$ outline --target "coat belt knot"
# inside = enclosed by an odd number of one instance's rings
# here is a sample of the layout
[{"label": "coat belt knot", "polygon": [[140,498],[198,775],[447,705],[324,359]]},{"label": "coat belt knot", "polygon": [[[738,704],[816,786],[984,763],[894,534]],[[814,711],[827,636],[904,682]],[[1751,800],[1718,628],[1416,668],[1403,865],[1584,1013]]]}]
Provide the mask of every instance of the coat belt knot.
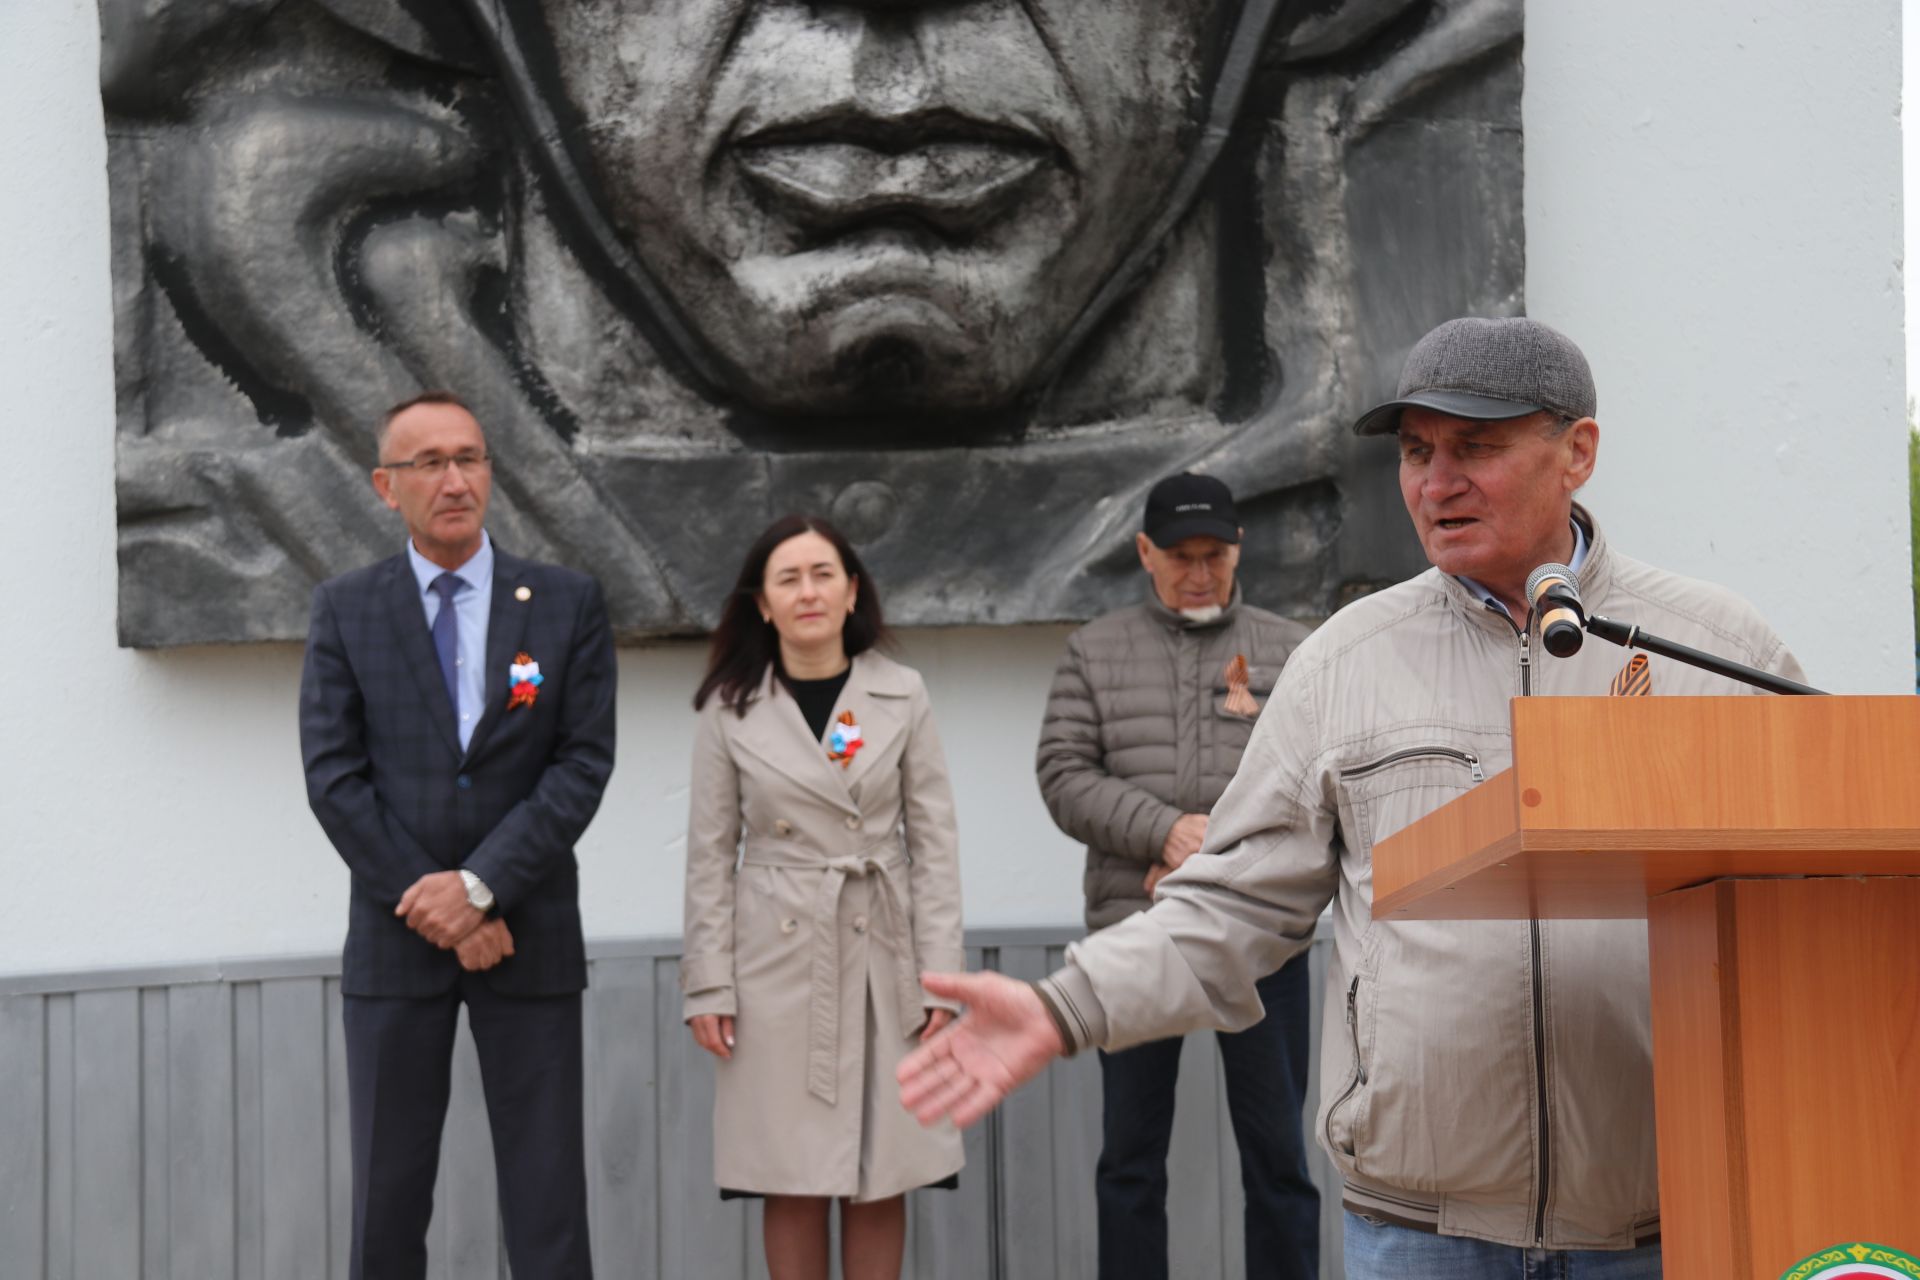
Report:
[{"label": "coat belt knot", "polygon": [[843,858],[785,857],[763,847],[749,850],[742,863],[821,872],[821,882],[813,904],[809,1016],[808,1091],[830,1105],[836,1104],[839,1073],[841,940],[838,924],[840,899],[848,879],[867,878],[875,883],[868,936],[889,946],[894,953],[893,980],[901,1027],[911,1032],[922,1020],[923,995],[913,952],[909,915],[901,901],[889,870],[905,861],[897,850],[875,851]]}]

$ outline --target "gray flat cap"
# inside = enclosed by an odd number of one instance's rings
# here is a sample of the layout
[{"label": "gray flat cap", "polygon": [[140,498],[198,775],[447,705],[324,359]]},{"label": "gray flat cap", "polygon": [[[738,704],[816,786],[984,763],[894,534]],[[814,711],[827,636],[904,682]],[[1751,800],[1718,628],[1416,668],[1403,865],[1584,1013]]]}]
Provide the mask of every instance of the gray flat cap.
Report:
[{"label": "gray flat cap", "polygon": [[1465,318],[1448,321],[1433,329],[1414,346],[1403,368],[1397,398],[1368,410],[1354,425],[1356,435],[1390,434],[1398,430],[1401,409],[1422,406],[1458,418],[1493,421],[1547,410],[1575,420],[1596,415],[1597,398],[1589,363],[1576,345],[1559,331],[1530,318]]}]

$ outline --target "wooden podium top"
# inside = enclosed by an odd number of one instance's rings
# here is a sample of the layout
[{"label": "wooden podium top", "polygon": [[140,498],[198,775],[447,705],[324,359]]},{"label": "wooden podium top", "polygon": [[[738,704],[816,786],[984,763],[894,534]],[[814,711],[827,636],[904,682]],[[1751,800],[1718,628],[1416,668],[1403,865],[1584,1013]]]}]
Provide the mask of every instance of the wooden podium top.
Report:
[{"label": "wooden podium top", "polygon": [[1649,896],[1724,877],[1920,875],[1920,697],[1643,697],[1513,699],[1514,765],[1374,847],[1375,919],[1644,918]]}]

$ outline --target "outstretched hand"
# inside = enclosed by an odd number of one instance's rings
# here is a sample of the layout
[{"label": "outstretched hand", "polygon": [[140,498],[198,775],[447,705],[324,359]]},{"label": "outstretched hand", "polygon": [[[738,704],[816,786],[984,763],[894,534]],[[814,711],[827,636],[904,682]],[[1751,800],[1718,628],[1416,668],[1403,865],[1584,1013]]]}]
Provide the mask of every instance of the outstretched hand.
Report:
[{"label": "outstretched hand", "polygon": [[962,1129],[980,1120],[1007,1096],[1067,1050],[1059,1031],[1037,993],[1026,983],[995,973],[959,974],[922,974],[922,986],[932,995],[961,1002],[967,1007],[961,1017],[907,1056],[897,1068],[902,1103],[925,1127],[949,1116]]}]

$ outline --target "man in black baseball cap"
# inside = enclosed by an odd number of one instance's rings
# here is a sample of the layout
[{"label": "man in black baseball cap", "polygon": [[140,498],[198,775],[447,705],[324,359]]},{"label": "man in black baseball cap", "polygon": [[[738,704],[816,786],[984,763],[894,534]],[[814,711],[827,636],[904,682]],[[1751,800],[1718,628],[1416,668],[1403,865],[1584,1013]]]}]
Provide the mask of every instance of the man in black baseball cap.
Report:
[{"label": "man in black baseball cap", "polygon": [[1184,472],[1159,481],[1149,493],[1142,527],[1144,534],[1156,546],[1169,549],[1189,537],[1209,537],[1234,546],[1240,542],[1241,529],[1231,492],[1225,483],[1212,476]]},{"label": "man in black baseball cap", "polygon": [[[1090,930],[1102,930],[1147,909],[1159,880],[1200,853],[1212,808],[1233,775],[1280,669],[1306,634],[1304,626],[1243,603],[1235,579],[1242,533],[1232,493],[1218,477],[1182,472],[1153,486],[1134,542],[1149,583],[1143,602],[1096,619],[1071,635],[1052,687],[1036,765],[1043,798],[1059,829],[1086,845],[1086,919]],[[1243,1173],[1246,1274],[1264,1280],[1307,1280],[1318,1275],[1318,1196],[1307,1171],[1301,1116],[1308,1063],[1310,993],[1304,955],[1258,983],[1266,1019],[1218,1042]],[[1144,1280],[1168,1276],[1167,1160],[1182,1042],[1176,1036],[1101,1055],[1104,1139],[1095,1181],[1099,1280]]]}]

